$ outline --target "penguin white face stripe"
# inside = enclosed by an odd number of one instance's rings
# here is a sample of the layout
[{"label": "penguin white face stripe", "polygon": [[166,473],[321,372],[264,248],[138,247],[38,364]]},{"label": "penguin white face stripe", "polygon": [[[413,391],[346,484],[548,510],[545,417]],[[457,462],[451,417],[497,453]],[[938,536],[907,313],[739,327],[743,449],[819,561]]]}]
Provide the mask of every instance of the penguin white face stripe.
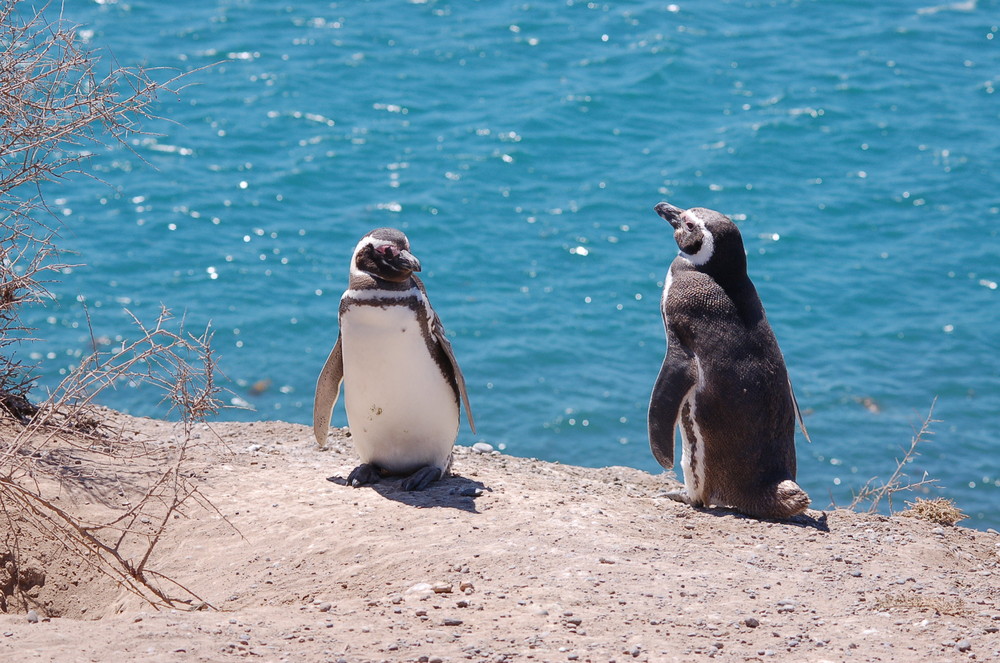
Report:
[{"label": "penguin white face stripe", "polygon": [[702,245],[698,252],[692,255],[681,251],[680,255],[694,265],[698,266],[706,264],[711,258],[714,252],[714,237],[707,229],[705,222],[697,214],[690,210],[686,210],[680,217],[682,222],[691,221],[698,227],[702,234]]}]

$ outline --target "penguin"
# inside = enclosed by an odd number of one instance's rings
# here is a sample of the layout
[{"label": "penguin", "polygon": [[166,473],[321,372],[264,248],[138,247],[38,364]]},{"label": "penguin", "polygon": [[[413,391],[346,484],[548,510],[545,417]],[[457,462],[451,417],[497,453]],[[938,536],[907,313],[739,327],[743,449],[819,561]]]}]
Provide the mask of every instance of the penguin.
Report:
[{"label": "penguin", "polygon": [[742,237],[736,225],[722,213],[704,208],[681,209],[662,201],[653,209],[672,226],[679,253],[670,266],[660,303],[667,340],[666,355],[652,391],[648,413],[648,431],[652,454],[667,469],[674,466],[674,430],[681,428],[684,489],[670,494],[673,499],[695,506],[713,505],[731,508],[755,518],[784,520],[804,512],[811,500],[795,481],[796,463],[794,440],[796,419],[809,440],[791,386],[785,363],[756,290],[747,273],[747,262]]},{"label": "penguin", "polygon": [[313,431],[320,449],[325,447],[332,412],[343,384],[347,417],[353,443],[362,463],[350,473],[346,482],[353,487],[375,483],[384,475],[404,475],[401,487],[408,491],[421,490],[449,473],[453,447],[459,431],[460,402],[464,402],[469,426],[475,434],[475,426],[463,376],[440,320],[432,308],[422,281],[414,274],[422,269],[419,261],[411,252],[406,234],[394,228],[378,228],[365,235],[355,247],[351,260],[349,283],[339,302],[339,336],[318,378],[314,402]]}]

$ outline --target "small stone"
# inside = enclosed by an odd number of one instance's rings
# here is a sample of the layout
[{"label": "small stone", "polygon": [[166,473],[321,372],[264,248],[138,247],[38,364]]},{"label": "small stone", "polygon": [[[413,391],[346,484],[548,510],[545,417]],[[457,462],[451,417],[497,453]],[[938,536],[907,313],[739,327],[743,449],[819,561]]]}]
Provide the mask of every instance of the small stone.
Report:
[{"label": "small stone", "polygon": [[760,624],[759,620],[754,617],[747,617],[744,621],[745,625],[751,628],[757,628]]},{"label": "small stone", "polygon": [[862,573],[859,571],[850,571],[849,575],[853,577],[861,577]]},{"label": "small stone", "polygon": [[968,640],[963,640],[956,643],[956,649],[961,652],[965,652],[971,650],[972,646]]},{"label": "small stone", "polygon": [[477,453],[484,454],[492,452],[494,449],[493,445],[485,442],[477,442],[472,446],[472,450]]},{"label": "small stone", "polygon": [[447,618],[443,620],[443,626],[459,626],[463,624],[463,620],[454,618]]},{"label": "small stone", "polygon": [[453,584],[446,582],[435,582],[431,587],[432,591],[437,594],[446,593],[451,593],[453,590]]},{"label": "small stone", "polygon": [[405,594],[409,596],[415,596],[419,598],[429,596],[433,590],[432,585],[428,583],[417,583],[406,590]]},{"label": "small stone", "polygon": [[34,610],[29,610],[26,617],[29,623],[37,623],[40,621],[38,613]]},{"label": "small stone", "polygon": [[464,593],[468,594],[474,591],[474,587],[472,583],[467,581],[463,581],[460,585],[460,590]]},{"label": "small stone", "polygon": [[329,612],[332,608],[332,604],[329,602],[324,602],[318,605],[318,612]]}]

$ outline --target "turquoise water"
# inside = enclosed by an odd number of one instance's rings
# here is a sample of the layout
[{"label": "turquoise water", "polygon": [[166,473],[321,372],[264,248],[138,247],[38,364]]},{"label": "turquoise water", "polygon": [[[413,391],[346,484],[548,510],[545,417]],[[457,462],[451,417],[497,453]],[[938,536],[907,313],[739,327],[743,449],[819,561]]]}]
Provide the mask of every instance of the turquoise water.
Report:
[{"label": "turquoise water", "polygon": [[[126,309],[151,322],[162,302],[196,331],[210,322],[234,404],[221,418],[309,421],[314,380],[336,336],[336,314],[352,248],[373,226],[396,226],[408,233],[432,300],[449,331],[468,381],[480,435],[463,430],[459,442],[488,441],[511,454],[591,466],[624,465],[657,471],[646,441],[644,410],[666,345],[657,306],[664,274],[676,251],[668,226],[651,211],[657,201],[714,208],[733,216],[744,234],[750,269],[788,363],[814,443],[799,442],[799,479],[819,507],[845,503],[870,476],[887,477],[936,398],[934,434],[907,472],[915,479],[927,471],[979,527],[1000,527],[1000,476],[995,443],[1000,407],[1000,237],[1000,94],[1000,12],[996,1],[936,5],[925,2],[517,2],[170,2],[66,2],[65,13],[92,47],[110,50],[121,64],[197,71],[177,96],[165,95],[133,148],[100,153],[91,164],[109,188],[82,177],[49,190],[49,200],[64,219],[63,244],[80,264],[52,286],[58,300],[31,313],[44,342],[25,350],[44,361],[41,383],[51,387],[91,344],[80,299],[86,299],[95,334],[115,342],[136,335]],[[164,416],[158,395],[123,385],[101,396],[106,404],[138,414]],[[250,387],[262,380],[270,386],[255,397]]]}]

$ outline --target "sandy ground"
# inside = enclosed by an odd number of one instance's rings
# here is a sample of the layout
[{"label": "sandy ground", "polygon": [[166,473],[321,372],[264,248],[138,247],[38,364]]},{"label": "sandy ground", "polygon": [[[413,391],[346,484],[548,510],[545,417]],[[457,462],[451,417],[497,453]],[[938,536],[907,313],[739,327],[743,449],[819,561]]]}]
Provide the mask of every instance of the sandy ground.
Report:
[{"label": "sandy ground", "polygon": [[[34,578],[24,595],[8,597],[8,614],[0,614],[0,661],[222,661],[241,658],[263,661],[696,661],[919,661],[1000,660],[1000,535],[939,525],[911,518],[814,511],[792,523],[759,522],[724,510],[695,510],[665,498],[671,479],[625,468],[585,469],[458,448],[451,477],[420,493],[403,493],[393,479],[369,488],[348,488],[342,480],[356,463],[348,437],[333,442],[329,451],[317,451],[306,427],[276,422],[199,425],[187,472],[215,508],[188,506],[163,537],[150,565],[199,596],[173,609],[146,605],[59,547],[22,533],[21,551],[30,555]],[[111,507],[178,445],[177,425],[111,414],[132,438],[152,440],[153,452],[122,467],[79,472],[70,487],[51,488],[61,509],[85,515]],[[12,523],[0,512],[0,549]]]}]

